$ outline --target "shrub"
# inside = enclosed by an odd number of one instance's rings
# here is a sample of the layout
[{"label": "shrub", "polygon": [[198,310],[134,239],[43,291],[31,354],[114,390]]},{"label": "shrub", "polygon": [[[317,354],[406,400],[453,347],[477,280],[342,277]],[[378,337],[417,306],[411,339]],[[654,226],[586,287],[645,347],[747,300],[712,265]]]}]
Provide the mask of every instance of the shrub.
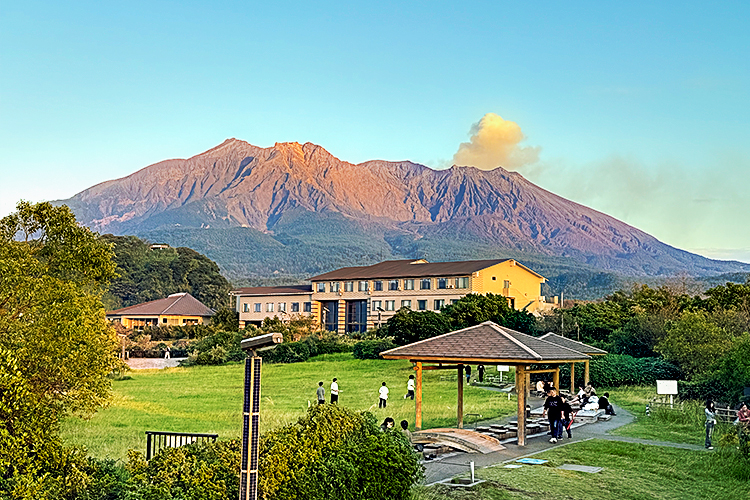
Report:
[{"label": "shrub", "polygon": [[380,359],[380,352],[381,352],[398,347],[389,339],[378,339],[374,340],[366,340],[356,343],[353,347],[353,357],[360,359]]},{"label": "shrub", "polygon": [[[681,371],[675,366],[659,358],[635,358],[629,355],[609,354],[604,356],[594,357],[590,362],[590,382],[596,387],[602,386],[611,387],[625,385],[654,385],[657,379],[678,379],[683,378]],[[565,387],[570,379],[570,365],[561,365],[560,376],[561,380],[560,385]],[[578,365],[576,371],[576,386],[582,386],[584,382],[584,370]]]},{"label": "shrub", "polygon": [[224,363],[230,361],[241,361],[247,356],[240,347],[240,343],[243,337],[241,332],[225,332],[221,331],[206,336],[200,340],[189,345],[188,348],[189,354],[187,362],[182,363],[185,365],[215,365]]},{"label": "shrub", "polygon": [[352,349],[349,345],[341,341],[337,335],[331,334],[318,339],[315,335],[311,335],[303,340],[296,342],[285,342],[276,346],[273,350],[260,352],[265,362],[282,363],[304,362],[311,357],[321,354],[329,354],[341,352],[348,352]]},{"label": "shrub", "polygon": [[267,433],[262,437],[260,446],[259,483],[260,497],[278,500],[313,500],[335,498],[344,500],[365,498],[369,500],[405,500],[411,497],[411,485],[421,478],[422,469],[410,444],[401,432],[395,431],[382,432],[373,415],[367,412],[359,413],[337,405],[317,405],[310,408],[307,414],[296,423]]},{"label": "shrub", "polygon": [[154,500],[180,499],[187,500],[221,500],[238,497],[239,491],[239,466],[241,459],[241,445],[238,439],[213,443],[197,443],[177,448],[164,448],[147,462],[141,453],[133,451],[129,452],[127,468],[132,477],[133,497]]}]

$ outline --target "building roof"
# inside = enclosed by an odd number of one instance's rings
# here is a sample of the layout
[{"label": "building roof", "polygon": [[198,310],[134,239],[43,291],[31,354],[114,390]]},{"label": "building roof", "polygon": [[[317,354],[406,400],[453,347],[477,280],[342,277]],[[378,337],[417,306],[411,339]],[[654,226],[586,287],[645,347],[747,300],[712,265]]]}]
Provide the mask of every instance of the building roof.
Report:
[{"label": "building roof", "polygon": [[[404,278],[433,277],[456,276],[468,275],[481,270],[513,259],[500,259],[446,262],[430,263],[422,259],[418,260],[396,260],[386,261],[369,266],[347,267],[339,269],[310,278],[311,281],[321,281],[338,280]],[[542,278],[539,274],[517,263],[521,267]]]},{"label": "building roof", "polygon": [[209,308],[188,293],[175,293],[165,298],[139,304],[108,312],[106,316],[153,316],[164,315],[187,316],[198,316],[205,317],[214,315],[215,311]]},{"label": "building roof", "polygon": [[409,359],[415,361],[479,363],[489,362],[518,363],[538,363],[589,360],[590,356],[575,350],[512,330],[489,321],[477,325],[386,351],[381,353],[382,357],[389,359]]},{"label": "building roof", "polygon": [[286,295],[307,294],[312,293],[312,285],[294,285],[278,286],[256,287],[248,287],[235,289],[230,292],[232,295],[253,296],[278,295]]},{"label": "building roof", "polygon": [[607,351],[591,346],[587,344],[572,340],[550,332],[539,338],[556,344],[560,346],[575,350],[590,355],[604,355],[608,354]]}]

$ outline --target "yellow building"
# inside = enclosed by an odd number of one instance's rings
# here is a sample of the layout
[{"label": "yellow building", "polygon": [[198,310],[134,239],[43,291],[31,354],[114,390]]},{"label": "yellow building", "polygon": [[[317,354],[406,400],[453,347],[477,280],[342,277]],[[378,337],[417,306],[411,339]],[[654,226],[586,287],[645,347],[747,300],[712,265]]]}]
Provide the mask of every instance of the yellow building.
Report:
[{"label": "yellow building", "polygon": [[328,330],[341,333],[361,331],[378,326],[403,307],[418,311],[436,311],[470,293],[493,293],[507,297],[510,307],[535,313],[552,308],[541,293],[541,286],[545,278],[512,259],[485,260],[431,263],[421,260],[386,261],[370,266],[346,267],[310,278],[312,284],[292,287],[266,287],[244,288],[231,292],[236,298],[236,308],[240,315],[241,324],[260,324],[263,318],[276,316],[282,319],[290,314],[312,316]]},{"label": "yellow building", "polygon": [[141,329],[147,326],[169,326],[207,324],[215,312],[187,293],[175,293],[166,298],[135,305],[109,312],[105,315],[108,320],[121,323],[125,328]]}]

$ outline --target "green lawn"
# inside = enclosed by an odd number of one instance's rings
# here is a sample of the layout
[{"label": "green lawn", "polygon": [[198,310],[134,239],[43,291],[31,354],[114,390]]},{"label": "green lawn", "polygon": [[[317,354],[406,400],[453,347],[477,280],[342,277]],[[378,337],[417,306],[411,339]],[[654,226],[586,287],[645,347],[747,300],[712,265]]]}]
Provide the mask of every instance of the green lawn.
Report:
[{"label": "green lawn", "polygon": [[[67,444],[86,445],[91,455],[103,458],[124,458],[128,449],[145,450],[145,430],[184,432],[218,433],[221,439],[240,436],[243,381],[243,363],[212,367],[204,366],[158,370],[142,370],[129,372],[130,379],[113,382],[115,397],[110,407],[99,412],[88,422],[74,417],[63,422],[62,435]],[[402,399],[409,374],[414,373],[407,361],[356,360],[349,354],[322,355],[304,363],[286,364],[267,364],[263,365],[261,430],[265,431],[292,422],[306,411],[309,403],[315,403],[315,392],[318,381],[324,381],[327,399],[331,378],[338,377],[341,392],[340,404],[359,410],[369,410],[380,420],[390,415],[398,422],[404,418],[414,427],[414,401]],[[452,373],[448,371],[425,371],[423,381],[423,427],[456,426],[456,382],[440,381],[440,376]],[[486,419],[514,413],[516,409],[515,399],[508,400],[505,394],[474,387],[464,387],[464,413],[480,413]],[[384,380],[391,390],[388,409],[377,409],[378,389]]]},{"label": "green lawn", "polygon": [[[548,464],[532,466],[525,465],[519,469],[507,469],[501,465],[479,470],[476,477],[488,481],[471,491],[455,491],[443,486],[423,487],[415,491],[414,500],[436,500],[459,499],[488,500],[538,498],[548,500],[608,498],[623,499],[673,499],[677,500],[700,499],[746,499],[748,494],[747,473],[743,477],[743,468],[750,467],[750,463],[731,450],[716,452],[695,451],[600,440],[592,440],[556,448],[533,457],[549,460]],[[593,474],[555,469],[565,463],[604,467],[601,472]]]}]

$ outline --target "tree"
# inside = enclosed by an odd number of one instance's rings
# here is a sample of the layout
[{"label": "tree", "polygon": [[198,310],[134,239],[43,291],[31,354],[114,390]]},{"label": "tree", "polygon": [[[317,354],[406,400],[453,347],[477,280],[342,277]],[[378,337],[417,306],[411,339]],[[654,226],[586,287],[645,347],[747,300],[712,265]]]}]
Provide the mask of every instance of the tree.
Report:
[{"label": "tree", "polygon": [[709,370],[715,362],[732,348],[733,340],[732,335],[711,321],[708,315],[703,311],[684,312],[679,319],[668,327],[665,335],[653,349],[660,354],[668,361],[676,364],[691,377]]},{"label": "tree", "polygon": [[513,309],[509,306],[507,298],[501,295],[490,293],[486,294],[470,294],[463,297],[456,302],[442,309],[441,314],[448,318],[452,329],[461,329],[476,325],[486,321],[492,321],[499,325],[526,333],[532,333],[536,331],[536,319],[530,313]]},{"label": "tree", "polygon": [[110,247],[102,242],[89,230],[78,225],[68,207],[55,207],[48,203],[31,204],[20,201],[16,212],[0,220],[0,410],[2,422],[3,454],[13,458],[12,463],[0,462],[0,476],[7,480],[0,488],[18,488],[25,484],[34,491],[33,484],[47,480],[43,473],[61,474],[70,455],[62,449],[56,436],[57,424],[62,416],[71,414],[88,415],[107,402],[110,396],[110,383],[107,375],[118,365],[116,336],[105,320],[101,297],[115,271]]},{"label": "tree", "polygon": [[386,326],[387,335],[394,338],[394,342],[398,345],[404,345],[446,333],[451,330],[451,325],[449,320],[445,315],[429,311],[412,311],[407,308],[401,308],[395,315],[388,319]]}]

